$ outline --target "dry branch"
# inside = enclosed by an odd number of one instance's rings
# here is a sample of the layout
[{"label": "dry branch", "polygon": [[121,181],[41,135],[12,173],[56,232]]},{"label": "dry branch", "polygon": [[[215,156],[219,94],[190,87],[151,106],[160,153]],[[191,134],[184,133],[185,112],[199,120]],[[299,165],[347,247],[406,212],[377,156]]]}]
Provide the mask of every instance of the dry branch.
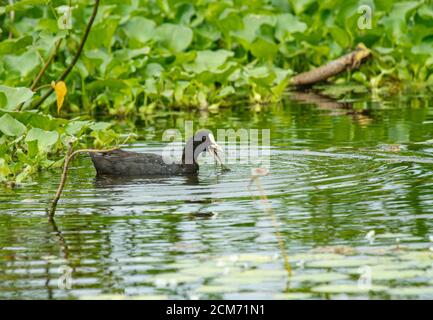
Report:
[{"label": "dry branch", "polygon": [[314,84],[318,82],[323,81],[344,71],[353,69],[358,68],[365,59],[371,55],[371,51],[363,44],[359,44],[356,50],[330,62],[327,64],[314,69],[307,72],[302,73],[292,78],[290,84],[296,86],[304,86]]}]

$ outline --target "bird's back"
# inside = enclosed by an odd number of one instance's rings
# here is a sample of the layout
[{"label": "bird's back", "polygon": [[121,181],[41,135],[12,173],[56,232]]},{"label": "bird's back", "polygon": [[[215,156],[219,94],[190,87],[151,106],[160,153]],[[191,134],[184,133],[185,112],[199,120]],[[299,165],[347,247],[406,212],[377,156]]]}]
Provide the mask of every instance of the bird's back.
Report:
[{"label": "bird's back", "polygon": [[194,166],[188,166],[180,164],[169,164],[165,163],[161,155],[146,153],[142,153],[130,152],[122,150],[116,150],[106,153],[91,153],[92,160],[98,175],[118,175],[129,176],[174,175],[184,174],[197,172],[198,167]]}]

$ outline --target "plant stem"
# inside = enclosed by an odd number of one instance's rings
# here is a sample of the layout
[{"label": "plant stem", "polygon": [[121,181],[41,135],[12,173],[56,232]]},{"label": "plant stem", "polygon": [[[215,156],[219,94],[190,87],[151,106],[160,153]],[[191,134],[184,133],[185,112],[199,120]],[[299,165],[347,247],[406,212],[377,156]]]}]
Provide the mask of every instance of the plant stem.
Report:
[{"label": "plant stem", "polygon": [[[272,207],[269,202],[264,189],[261,184],[258,176],[252,176],[250,183],[255,182],[257,188],[259,192],[260,198],[265,206],[265,212],[271,216],[272,222],[275,232],[279,247],[284,260],[284,266],[287,272],[289,277],[291,276],[292,270],[287,253],[285,243],[283,239],[279,230],[278,221],[274,211]],[[249,185],[248,188],[249,190]],[[253,198],[254,200],[254,195]]]},{"label": "plant stem", "polygon": [[62,40],[63,39],[60,39],[57,41],[52,53],[49,58],[46,62],[43,67],[38,74],[34,80],[30,88],[32,91],[36,91],[35,89],[37,85],[41,78],[48,68],[51,63],[54,59],[61,44]]},{"label": "plant stem", "polygon": [[[78,49],[72,61],[67,68],[57,80],[56,82],[65,80],[69,73],[70,73],[77,62],[80,56],[85,44],[92,26],[96,16],[98,9],[100,0],[95,0],[95,3],[92,14],[84,32]],[[36,108],[40,106],[51,94],[54,90],[52,87],[34,104],[33,108]]]},{"label": "plant stem", "polygon": [[96,149],[83,149],[77,150],[73,152],[73,148],[70,143],[67,153],[65,157],[65,161],[61,178],[57,191],[50,208],[49,215],[49,219],[50,221],[54,219],[54,217],[57,205],[62,193],[67,179],[68,169],[70,163],[77,154],[82,153],[105,153],[113,151],[118,149],[118,147],[107,149],[102,150]]}]

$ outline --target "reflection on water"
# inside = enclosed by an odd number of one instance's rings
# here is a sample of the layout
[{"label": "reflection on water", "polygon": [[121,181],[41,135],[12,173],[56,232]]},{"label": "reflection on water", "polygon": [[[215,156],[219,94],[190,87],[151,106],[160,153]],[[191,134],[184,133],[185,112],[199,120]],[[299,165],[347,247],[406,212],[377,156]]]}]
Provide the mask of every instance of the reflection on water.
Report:
[{"label": "reflection on water", "polygon": [[[0,298],[219,298],[274,298],[283,299],[324,298],[433,298],[433,254],[432,248],[433,189],[432,158],[433,110],[429,107],[433,99],[415,97],[381,102],[355,101],[349,106],[332,105],[332,101],[313,100],[298,95],[294,101],[287,100],[258,114],[248,109],[221,110],[216,114],[175,113],[136,123],[144,139],[129,148],[141,152],[160,151],[163,145],[158,140],[165,128],[183,128],[184,121],[195,119],[196,127],[221,128],[271,128],[271,166],[269,175],[260,179],[278,217],[293,269],[293,277],[288,279],[280,255],[272,223],[260,203],[253,201],[247,187],[253,165],[246,163],[232,164],[230,172],[222,172],[211,164],[204,165],[197,176],[116,178],[95,176],[90,159],[85,156],[75,161],[59,205],[55,224],[46,220],[46,208],[57,187],[58,177],[42,172],[36,184],[12,190],[3,188],[0,197]],[[62,287],[69,269],[71,289]],[[373,230],[375,235],[366,240],[365,235]]]}]

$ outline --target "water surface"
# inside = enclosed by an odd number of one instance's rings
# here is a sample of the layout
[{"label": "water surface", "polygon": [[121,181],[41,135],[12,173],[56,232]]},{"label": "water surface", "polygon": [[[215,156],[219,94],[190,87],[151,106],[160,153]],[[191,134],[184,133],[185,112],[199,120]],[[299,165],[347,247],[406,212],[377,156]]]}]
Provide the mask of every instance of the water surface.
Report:
[{"label": "water surface", "polygon": [[[124,147],[141,152],[162,152],[161,135],[166,128],[177,128],[183,132],[185,120],[193,120],[196,128],[270,129],[270,144],[262,147],[270,152],[270,174],[260,180],[279,222],[279,227],[293,271],[290,278],[284,268],[271,217],[261,202],[251,198],[259,193],[247,189],[255,163],[232,163],[230,172],[223,172],[210,163],[203,165],[198,177],[183,177],[122,179],[96,178],[90,159],[84,156],[74,162],[54,223],[47,223],[46,208],[56,189],[60,173],[41,173],[35,184],[14,189],[2,189],[0,196],[0,298],[11,299],[167,298],[182,299],[222,298],[227,299],[258,299],[433,298],[433,242],[429,239],[433,234],[433,97],[410,95],[381,101],[356,100],[351,104],[337,104],[313,101],[302,96],[291,96],[278,105],[256,107],[242,106],[216,112],[168,112],[131,123],[127,121],[121,123],[125,131],[132,130],[140,135],[139,142]],[[229,144],[227,151],[236,149],[236,145]],[[71,283],[61,280],[70,274]]]}]

